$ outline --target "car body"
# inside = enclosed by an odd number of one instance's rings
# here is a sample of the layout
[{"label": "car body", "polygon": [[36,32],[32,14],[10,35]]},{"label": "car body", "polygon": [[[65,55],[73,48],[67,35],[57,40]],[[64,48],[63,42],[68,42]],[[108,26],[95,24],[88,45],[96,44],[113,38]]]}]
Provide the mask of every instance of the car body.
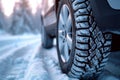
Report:
[{"label": "car body", "polygon": [[53,44],[52,38],[57,38],[57,49],[58,57],[62,71],[70,76],[70,77],[77,78],[82,79],[80,78],[87,79],[88,79],[100,73],[99,71],[103,71],[102,70],[104,66],[104,63],[106,63],[109,52],[114,51],[120,50],[120,1],[118,0],[52,0],[53,4],[54,5],[50,6],[47,3],[43,5],[48,5],[49,9],[45,12],[44,13],[43,17],[44,27],[42,34],[43,42],[42,40],[43,46],[43,47],[48,48],[52,48]]},{"label": "car body", "polygon": [[[98,24],[100,29],[104,32],[111,32],[115,33],[120,34],[119,31],[120,33],[120,26],[119,28],[120,24],[120,21],[119,23],[120,19],[120,1],[118,0],[94,0],[96,1],[92,0],[91,1],[91,5],[94,12],[94,16],[96,17],[96,20]],[[42,15],[46,18],[53,16],[56,17],[57,7],[58,9],[58,4],[60,0],[52,0],[52,2],[54,2],[52,6],[50,6],[49,5],[48,1],[44,0],[45,3],[42,5],[45,5],[44,10],[43,8],[44,15]],[[57,18],[54,18],[54,22],[47,23],[49,24],[47,25],[55,23],[56,21],[55,19]],[[54,6],[54,8],[55,9],[51,10],[53,7]],[[47,20],[43,21],[46,22],[47,22]],[[52,14],[53,12],[55,15]],[[47,8],[46,5],[47,5],[48,5]],[[52,15],[50,15],[51,13]]]},{"label": "car body", "polygon": [[[93,12],[94,15],[97,23],[99,27],[103,33],[106,32],[110,32],[116,34],[118,34],[119,37],[120,31],[120,0],[94,0],[96,1],[92,0],[91,0],[91,4],[90,4],[92,8]],[[54,5],[51,5],[49,6],[50,3],[46,0],[43,1],[44,5],[43,3],[44,7],[43,9],[44,15],[43,13],[44,18],[45,28],[46,26],[49,27],[46,25],[52,25],[50,24],[54,25],[53,24],[55,25],[57,21],[56,16],[57,18],[57,11],[59,3],[60,0],[53,0],[49,1]],[[53,27],[51,31],[55,30],[56,27]],[[54,37],[57,35],[53,34],[51,34],[55,36]],[[118,44],[117,42],[115,45]],[[49,20],[52,19],[54,20]],[[56,32],[51,32],[54,33]]]},{"label": "car body", "polygon": [[102,31],[107,31],[117,33],[115,32],[120,32],[120,26],[119,28],[120,24],[120,21],[119,23],[120,19],[120,1],[118,0],[94,0],[96,1],[92,0],[91,1],[91,5],[94,12],[93,12],[96,18],[96,20],[98,24]]},{"label": "car body", "polygon": [[47,33],[48,35],[49,33],[50,37],[54,38],[56,36],[55,33],[56,19],[55,5],[55,0],[51,0],[47,1],[48,0],[42,0],[43,7],[41,9],[43,19],[43,23]]}]

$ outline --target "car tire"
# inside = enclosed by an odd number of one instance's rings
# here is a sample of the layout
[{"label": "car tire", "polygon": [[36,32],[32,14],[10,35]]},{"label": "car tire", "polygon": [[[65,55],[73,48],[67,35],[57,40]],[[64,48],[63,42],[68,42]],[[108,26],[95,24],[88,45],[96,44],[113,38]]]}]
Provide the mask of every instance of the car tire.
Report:
[{"label": "car tire", "polygon": [[50,37],[51,36],[47,33],[46,28],[44,25],[43,17],[41,15],[41,24],[42,22],[41,26],[42,24],[41,31],[41,37],[42,41],[41,39],[42,43],[42,47],[48,49],[53,47],[53,39],[54,38]]},{"label": "car tire", "polygon": [[[89,79],[89,78],[98,76],[104,68],[105,65],[108,59],[108,56],[110,52],[111,42],[111,35],[107,34],[103,35],[103,34],[99,29],[95,20],[93,14],[90,4],[90,1],[88,0],[60,0],[57,15],[57,48],[58,58],[60,63],[61,69],[64,73],[68,74],[70,77],[74,78],[85,79]],[[68,17],[70,16],[71,18]]]},{"label": "car tire", "polygon": [[44,48],[48,49],[53,47],[53,38],[50,37],[47,33],[44,27],[43,28],[42,33],[41,37],[42,35],[42,44],[43,48]]}]

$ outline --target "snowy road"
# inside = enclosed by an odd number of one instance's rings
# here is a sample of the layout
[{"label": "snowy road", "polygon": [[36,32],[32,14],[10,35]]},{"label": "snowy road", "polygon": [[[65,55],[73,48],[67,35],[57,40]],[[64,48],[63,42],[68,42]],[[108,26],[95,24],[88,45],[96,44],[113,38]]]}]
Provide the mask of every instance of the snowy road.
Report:
[{"label": "snowy road", "polygon": [[[40,35],[24,35],[12,36],[8,35],[4,36],[5,35],[0,35],[0,80],[78,80],[76,79],[72,79],[67,76],[67,75],[62,73],[59,66],[57,56],[56,48],[54,46],[53,48],[48,50],[41,47],[41,39]],[[120,68],[120,63],[118,59],[119,59],[120,55],[117,54],[120,52],[114,53],[117,55],[112,56],[111,54],[111,58],[107,66],[106,65],[106,70],[100,76],[98,80],[119,80],[120,78],[120,71],[119,66]],[[114,63],[115,61],[116,63],[116,64]],[[114,58],[115,57],[117,58]]]}]

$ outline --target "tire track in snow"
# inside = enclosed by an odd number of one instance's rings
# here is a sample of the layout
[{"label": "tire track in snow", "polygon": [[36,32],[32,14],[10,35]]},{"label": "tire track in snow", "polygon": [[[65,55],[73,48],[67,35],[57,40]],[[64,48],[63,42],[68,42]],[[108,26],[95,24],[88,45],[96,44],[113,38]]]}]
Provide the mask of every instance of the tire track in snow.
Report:
[{"label": "tire track in snow", "polygon": [[[24,41],[25,40],[21,40],[23,41],[16,44],[18,45],[17,49],[15,45],[14,47],[13,45],[12,50],[8,50],[8,53],[7,51],[3,53],[5,53],[5,54],[9,53],[9,55],[7,55],[7,56],[3,58],[3,55],[1,58],[0,64],[3,66],[0,66],[0,80],[34,80],[32,79],[38,80],[36,79],[43,80],[47,80],[47,79],[49,80],[47,71],[44,68],[44,62],[43,64],[42,60],[39,55],[39,49],[41,45],[40,38],[38,37],[39,39],[36,40],[32,40],[26,43],[28,44],[24,45],[21,45],[22,42],[23,44],[24,44],[26,40]],[[6,48],[3,50],[7,50],[9,48]]]},{"label": "tire track in snow", "polygon": [[43,59],[44,64],[45,62],[46,68],[51,78],[51,80],[79,80],[77,79],[70,78],[65,74],[63,74],[60,68],[60,67],[57,57],[56,49],[54,48],[50,49],[52,50],[43,49],[42,47],[42,52],[39,54],[42,54],[40,55],[44,57],[42,57]]},{"label": "tire track in snow", "polygon": [[[7,47],[7,48],[2,49],[3,51],[0,51],[0,60],[1,60],[8,57],[8,56],[13,55],[14,52],[22,48],[30,45],[39,42],[39,40],[33,40],[28,42],[17,43],[18,44],[12,45]],[[9,48],[11,48],[12,47],[12,49],[9,50]],[[5,52],[4,51],[5,51]],[[5,53],[5,54],[4,54]]]},{"label": "tire track in snow", "polygon": [[[51,78],[51,80],[78,80],[80,79],[76,79],[70,78],[65,74],[62,73],[60,67],[57,57],[57,52],[55,47],[51,49],[47,49],[41,48],[41,53],[40,51],[41,56],[44,56],[42,57],[44,62],[46,66],[46,68]],[[106,70],[102,72],[103,73],[99,75],[101,76],[97,77],[99,78],[95,80],[120,80],[120,79],[113,74],[107,70]],[[110,67],[109,65],[108,68]]]}]

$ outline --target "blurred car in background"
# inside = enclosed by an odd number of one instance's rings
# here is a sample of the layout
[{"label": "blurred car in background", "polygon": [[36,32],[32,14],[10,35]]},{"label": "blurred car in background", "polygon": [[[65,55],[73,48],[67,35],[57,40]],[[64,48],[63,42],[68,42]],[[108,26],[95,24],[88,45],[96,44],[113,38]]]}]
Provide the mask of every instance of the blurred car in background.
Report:
[{"label": "blurred car in background", "polygon": [[70,76],[70,77],[82,79],[88,79],[93,77],[97,77],[102,71],[108,59],[108,55],[109,55],[111,51],[115,51],[120,50],[120,38],[119,34],[120,28],[120,1],[118,0],[49,0],[51,1],[43,0],[43,19],[44,27],[42,27],[42,44],[44,48],[51,48],[53,45],[53,38],[57,37],[57,49],[58,57],[61,68],[62,71]]}]

